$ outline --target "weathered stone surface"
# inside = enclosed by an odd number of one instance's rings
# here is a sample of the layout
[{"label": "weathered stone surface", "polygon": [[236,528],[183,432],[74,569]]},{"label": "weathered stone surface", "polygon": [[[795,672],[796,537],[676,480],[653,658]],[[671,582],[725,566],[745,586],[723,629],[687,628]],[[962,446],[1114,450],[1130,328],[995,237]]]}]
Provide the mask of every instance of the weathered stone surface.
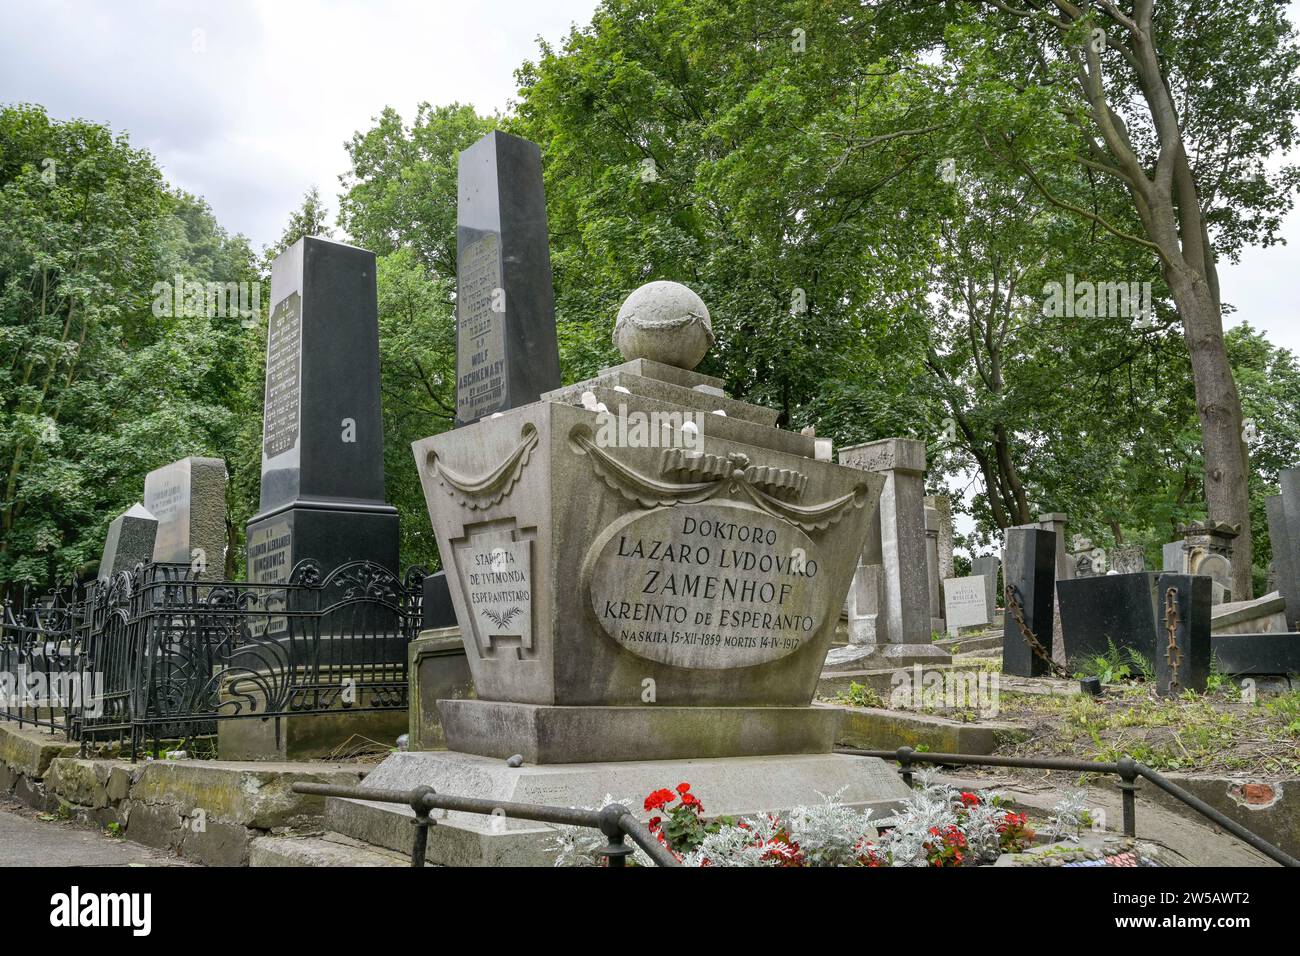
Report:
[{"label": "weathered stone surface", "polygon": [[39,781],[55,758],[77,754],[79,750],[79,744],[69,742],[61,735],[54,735],[29,726],[20,730],[15,722],[0,721],[0,764],[8,767],[14,772]]},{"label": "weathered stone surface", "polygon": [[[651,791],[688,780],[710,815],[744,816],[822,803],[827,795],[838,794],[841,801],[857,808],[872,808],[877,819],[896,809],[909,792],[894,769],[881,760],[832,754],[510,767],[500,760],[448,752],[395,753],[369,775],[362,787],[407,789],[423,784],[447,794],[566,807],[599,807],[607,795],[627,800],[643,819],[642,802]],[[552,865],[555,859],[554,829],[526,821],[472,814],[434,812],[438,824],[429,830],[429,861],[445,865]],[[326,824],[331,830],[403,853],[410,853],[413,814],[407,806],[330,798],[326,811]]]},{"label": "weathered stone surface", "polygon": [[[840,556],[858,553],[883,480],[877,476],[703,434],[699,458],[688,457],[681,447],[599,447],[600,412],[547,401],[505,412],[503,416],[417,442],[413,446],[479,698],[531,703],[641,705],[649,692],[657,705],[806,705],[811,698],[852,572],[852,562]],[[736,562],[780,560],[786,569],[787,600],[820,601],[811,631],[795,632],[799,646],[781,657],[757,663],[734,656],[731,666],[685,668],[646,653],[635,653],[601,624],[615,617],[636,644],[687,645],[738,633],[729,620],[734,613],[785,613],[786,607],[760,602],[756,577],[736,569]],[[635,533],[651,524],[732,517],[706,541],[660,543],[657,578],[640,582],[653,590],[625,609],[605,605],[613,586],[600,556],[617,558],[620,547],[654,549],[654,536]],[[744,528],[776,529],[776,515],[800,533],[777,531],[777,544],[802,548],[802,555],[779,550],[764,539],[757,545],[740,539]],[[669,621],[691,589],[715,596],[693,603],[686,622]],[[693,544],[689,556],[677,545]]]},{"label": "weathered stone surface", "polygon": [[223,760],[252,761],[325,760],[352,755],[348,747],[373,747],[374,743],[391,744],[402,734],[408,732],[408,712],[401,709],[351,711],[339,709],[270,718],[223,720],[218,722],[218,752]]},{"label": "weathered stone surface", "polygon": [[1001,591],[1000,585],[1001,561],[996,555],[983,555],[972,558],[972,576],[985,576],[989,605],[995,611],[999,604]]},{"label": "weathered stone surface", "polygon": [[713,343],[714,339],[709,313],[704,303],[696,293],[680,283],[668,281],[654,281],[641,286],[629,295],[618,311],[614,332],[615,344],[626,361],[644,359],[692,371]]},{"label": "weathered stone surface", "polygon": [[459,628],[453,627],[425,631],[409,645],[408,672],[410,683],[409,732],[409,750],[446,750],[447,743],[437,705],[438,700],[471,698],[475,693]]},{"label": "weathered stone surface", "polygon": [[410,859],[395,852],[374,847],[336,835],[327,834],[319,837],[264,836],[253,839],[249,846],[248,863],[250,867],[410,867]]},{"label": "weathered stone surface", "polygon": [[1280,591],[1275,591],[1250,601],[1224,602],[1213,607],[1211,615],[1211,631],[1213,635],[1272,633],[1282,633],[1288,630],[1285,612],[1285,601]]},{"label": "weathered stone surface", "polygon": [[1028,730],[1020,725],[996,721],[965,722],[929,715],[889,709],[864,708],[835,705],[818,705],[837,712],[839,718],[835,733],[837,746],[869,750],[894,750],[900,747],[924,748],[930,752],[981,755],[993,754],[999,747],[1027,738]]},{"label": "weathered stone surface", "polygon": [[982,576],[969,576],[960,578],[948,578],[943,583],[944,593],[945,621],[950,635],[957,635],[961,627],[983,626],[992,622],[995,611],[989,600],[990,592],[987,579]]},{"label": "weathered stone surface", "polygon": [[159,521],[152,555],[155,562],[189,564],[196,578],[224,579],[227,546],[226,507],[227,472],[224,460],[218,458],[188,457],[149,472],[146,476],[144,488],[144,507]]},{"label": "weathered stone surface", "polygon": [[1300,579],[1292,562],[1293,551],[1286,509],[1283,495],[1266,497],[1265,504],[1269,536],[1273,557],[1274,575],[1285,604],[1284,611],[1288,629],[1294,627],[1300,614]]},{"label": "weathered stone surface", "polygon": [[600,761],[662,760],[829,752],[833,721],[817,709],[805,707],[676,707],[660,705],[645,707],[550,706],[474,700],[442,700],[438,706],[450,750],[503,758],[519,753],[528,764],[584,763]]},{"label": "weathered stone surface", "polygon": [[137,503],[110,523],[98,571],[98,580],[107,581],[119,572],[129,571],[138,564],[148,563],[152,558],[158,523],[156,519],[142,504]]}]

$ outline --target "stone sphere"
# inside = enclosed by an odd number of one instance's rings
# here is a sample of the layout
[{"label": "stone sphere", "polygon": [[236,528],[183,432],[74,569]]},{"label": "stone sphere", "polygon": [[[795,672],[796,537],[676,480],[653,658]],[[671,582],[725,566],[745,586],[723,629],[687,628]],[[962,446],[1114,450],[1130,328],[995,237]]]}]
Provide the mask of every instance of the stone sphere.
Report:
[{"label": "stone sphere", "polygon": [[689,370],[695,368],[714,341],[708,309],[698,295],[686,286],[673,281],[654,281],[640,287],[631,293],[619,309],[614,330],[614,342],[625,360],[646,359]]}]

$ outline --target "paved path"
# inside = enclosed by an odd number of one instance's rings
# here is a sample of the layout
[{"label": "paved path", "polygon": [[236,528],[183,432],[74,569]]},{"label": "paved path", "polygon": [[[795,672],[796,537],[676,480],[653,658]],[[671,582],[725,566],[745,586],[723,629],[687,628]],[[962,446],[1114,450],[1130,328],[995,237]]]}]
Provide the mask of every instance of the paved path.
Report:
[{"label": "paved path", "polygon": [[40,820],[32,811],[12,801],[4,800],[0,802],[0,867],[52,867],[75,866],[110,867],[139,866],[176,866],[185,864],[173,855],[108,835],[104,832],[68,822]]}]

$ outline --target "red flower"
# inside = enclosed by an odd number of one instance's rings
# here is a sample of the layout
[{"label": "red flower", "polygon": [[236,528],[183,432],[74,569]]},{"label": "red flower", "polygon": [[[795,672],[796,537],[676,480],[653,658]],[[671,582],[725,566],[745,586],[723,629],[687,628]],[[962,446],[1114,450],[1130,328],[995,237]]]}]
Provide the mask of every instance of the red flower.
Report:
[{"label": "red flower", "polygon": [[679,794],[686,794],[690,789],[690,784],[686,782],[681,782],[683,783],[679,783],[676,789]]},{"label": "red flower", "polygon": [[974,806],[979,805],[980,801],[979,797],[975,794],[970,792],[961,792],[960,798],[964,806]]},{"label": "red flower", "polygon": [[652,792],[645,800],[644,807],[645,811],[659,810],[676,798],[672,791],[665,788]]},{"label": "red flower", "polygon": [[662,821],[662,817],[654,816],[648,822],[648,828],[651,832],[655,832],[659,827]]}]

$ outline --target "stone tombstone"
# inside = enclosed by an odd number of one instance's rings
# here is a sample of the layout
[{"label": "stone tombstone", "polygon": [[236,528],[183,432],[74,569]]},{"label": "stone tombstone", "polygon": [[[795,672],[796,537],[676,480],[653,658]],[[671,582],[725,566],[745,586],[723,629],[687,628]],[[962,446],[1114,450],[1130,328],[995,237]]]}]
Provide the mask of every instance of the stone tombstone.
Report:
[{"label": "stone tombstone", "polygon": [[537,401],[544,392],[560,387],[560,374],[540,149],[535,143],[494,130],[460,153],[458,167],[457,273],[457,373],[456,418],[458,426]]},{"label": "stone tombstone", "polygon": [[850,637],[851,647],[834,649],[827,659],[827,668],[869,666],[870,658],[880,658],[880,665],[903,663],[912,659],[937,660],[947,656],[931,644],[930,564],[926,534],[923,477],[925,466],[925,445],[917,440],[892,438],[841,448],[839,455],[841,465],[884,476],[879,510],[870,523],[867,541],[860,558],[851,597]]},{"label": "stone tombstone", "polygon": [[935,495],[924,498],[926,506],[934,509],[938,518],[938,558],[940,578],[944,580],[955,577],[954,570],[954,530],[951,498],[946,495]]},{"label": "stone tombstone", "polygon": [[988,605],[994,614],[999,604],[1001,563],[1000,559],[995,555],[982,555],[972,558],[972,575],[984,577],[988,594]]},{"label": "stone tombstone", "polygon": [[994,609],[989,600],[990,595],[986,579],[981,575],[947,579],[943,582],[945,603],[945,621],[949,635],[957,636],[961,628],[992,624]]},{"label": "stone tombstone", "polygon": [[1171,573],[1185,573],[1186,568],[1184,542],[1180,540],[1166,543],[1162,547],[1162,570]]},{"label": "stone tombstone", "polygon": [[1291,675],[1300,673],[1300,633],[1288,632],[1284,633],[1245,633],[1211,637],[1212,657],[1219,672],[1232,675]]},{"label": "stone tombstone", "polygon": [[313,559],[324,577],[343,564],[365,560],[398,574],[398,519],[396,510],[386,502],[380,389],[375,257],[367,250],[317,237],[304,237],[284,251],[273,263],[267,356],[260,510],[247,524],[248,580],[257,583],[285,583],[300,560]]},{"label": "stone tombstone", "polygon": [[1060,605],[1066,665],[1072,671],[1078,670],[1084,661],[1108,653],[1111,646],[1123,652],[1131,648],[1154,667],[1157,590],[1158,574],[1154,572],[1090,576],[1057,583],[1056,588]]},{"label": "stone tombstone", "polygon": [[152,559],[156,562],[189,564],[196,579],[220,579],[224,577],[227,545],[226,502],[227,469],[221,458],[187,457],[149,472],[144,483],[144,505],[159,521]]},{"label": "stone tombstone", "polygon": [[1137,546],[1116,546],[1110,553],[1109,570],[1113,571],[1118,574],[1128,574],[1146,571],[1144,549]]},{"label": "stone tombstone", "polygon": [[457,623],[445,571],[439,571],[424,578],[422,584],[423,588],[421,610],[421,630],[425,630],[455,627]]},{"label": "stone tombstone", "polygon": [[1199,693],[1205,691],[1211,663],[1211,612],[1212,582],[1207,576],[1162,573],[1158,579],[1157,606],[1158,613],[1155,654],[1157,694],[1173,696],[1189,689]]},{"label": "stone tombstone", "polygon": [[1007,555],[1003,573],[1009,595],[1004,615],[1003,673],[1025,677],[1049,675],[1049,663],[1033,652],[1029,643],[1023,636],[1012,605],[1012,599],[1018,603],[1025,626],[1047,655],[1054,660],[1052,627],[1055,581],[1057,535],[1038,528],[1011,528],[1006,531]]},{"label": "stone tombstone", "polygon": [[[828,751],[833,730],[811,700],[885,481],[880,475],[815,459],[815,438],[775,429],[776,412],[695,389],[721,381],[632,352],[627,363],[494,417],[413,443],[413,449],[479,700],[444,701],[440,706],[449,745],[457,751],[541,763],[820,752]],[[692,304],[659,334],[679,334],[701,307]],[[692,298],[674,290],[671,303],[692,303]],[[633,348],[652,348],[645,336]],[[652,354],[672,356],[667,345]]]},{"label": "stone tombstone", "polygon": [[1292,549],[1283,496],[1277,495],[1265,499],[1268,530],[1273,557],[1272,567],[1275,586],[1281,593],[1285,603],[1284,613],[1289,627],[1295,627],[1300,613],[1300,581],[1292,564]]},{"label": "stone tombstone", "polygon": [[152,559],[158,526],[157,520],[141,503],[137,503],[110,523],[98,571],[98,579],[106,582],[119,572],[132,570],[137,564],[148,564]]},{"label": "stone tombstone", "polygon": [[929,600],[930,626],[931,634],[945,631],[942,585],[940,570],[941,561],[939,544],[940,530],[940,520],[938,512],[934,508],[925,507],[927,589]]}]

